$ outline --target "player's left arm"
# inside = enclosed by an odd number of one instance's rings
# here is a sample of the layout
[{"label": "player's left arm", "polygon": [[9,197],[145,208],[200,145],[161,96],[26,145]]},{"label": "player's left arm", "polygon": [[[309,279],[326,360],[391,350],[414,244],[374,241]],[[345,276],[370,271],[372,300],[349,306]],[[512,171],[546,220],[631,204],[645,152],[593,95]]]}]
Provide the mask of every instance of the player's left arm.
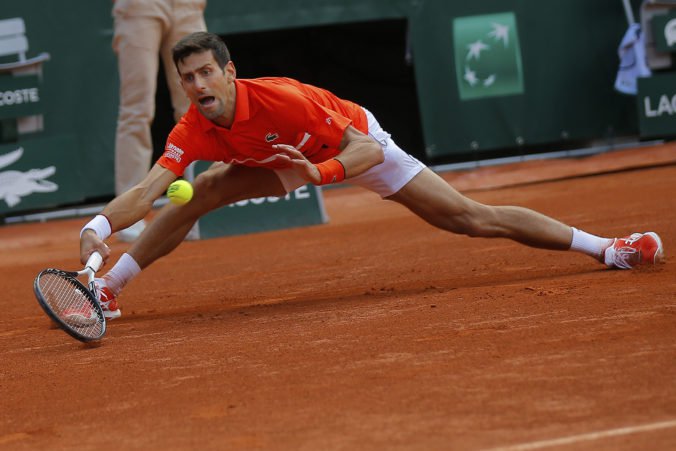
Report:
[{"label": "player's left arm", "polygon": [[[143,180],[133,188],[118,196],[105,206],[100,216],[91,221],[81,232],[80,243],[81,262],[86,263],[93,252],[99,252],[105,261],[110,256],[110,250],[103,240],[111,234],[123,229],[145,217],[151,209],[154,201],[166,192],[167,187],[177,178],[176,174],[156,163]],[[99,218],[105,218],[109,227],[105,236],[100,236],[95,227],[87,227]]]},{"label": "player's left arm", "polygon": [[[384,155],[383,150],[379,143],[369,136],[350,125],[345,129],[339,146],[340,152],[333,160],[337,160],[342,167],[345,179],[360,175],[372,167],[384,162]],[[303,154],[292,146],[280,144],[272,146],[279,151],[278,158],[286,162],[288,166],[293,168],[310,183],[321,184],[327,181],[322,178],[320,167],[326,163],[315,165],[307,160]]]}]

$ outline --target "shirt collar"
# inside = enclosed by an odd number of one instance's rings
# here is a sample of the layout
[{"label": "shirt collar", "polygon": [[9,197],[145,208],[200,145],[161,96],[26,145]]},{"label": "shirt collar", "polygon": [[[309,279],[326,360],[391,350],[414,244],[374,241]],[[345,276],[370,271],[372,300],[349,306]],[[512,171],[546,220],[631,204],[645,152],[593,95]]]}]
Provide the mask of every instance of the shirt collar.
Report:
[{"label": "shirt collar", "polygon": [[250,107],[249,102],[248,89],[245,84],[239,81],[240,80],[235,80],[236,92],[236,96],[235,115],[233,123],[233,127],[237,122],[245,121],[250,118]]}]

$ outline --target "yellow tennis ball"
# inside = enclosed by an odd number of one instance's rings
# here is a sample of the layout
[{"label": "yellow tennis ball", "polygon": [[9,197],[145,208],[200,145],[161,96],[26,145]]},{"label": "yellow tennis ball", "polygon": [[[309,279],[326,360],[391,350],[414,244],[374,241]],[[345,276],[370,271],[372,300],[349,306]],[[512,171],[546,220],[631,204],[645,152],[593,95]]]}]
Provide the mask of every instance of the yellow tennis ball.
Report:
[{"label": "yellow tennis ball", "polygon": [[184,180],[177,180],[169,185],[167,192],[167,196],[170,201],[175,204],[179,205],[183,205],[189,202],[193,195],[193,187],[188,181]]}]

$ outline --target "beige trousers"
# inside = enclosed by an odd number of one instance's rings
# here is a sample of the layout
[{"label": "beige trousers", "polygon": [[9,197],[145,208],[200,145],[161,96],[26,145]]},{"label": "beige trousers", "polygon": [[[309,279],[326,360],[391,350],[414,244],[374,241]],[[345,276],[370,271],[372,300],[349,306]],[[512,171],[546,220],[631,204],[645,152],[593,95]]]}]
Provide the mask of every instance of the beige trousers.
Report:
[{"label": "beige trousers", "polygon": [[173,62],[171,51],[174,44],[184,36],[196,31],[205,31],[204,11],[207,0],[116,0],[113,7],[114,29],[113,48],[117,55],[120,81],[119,109],[115,143],[115,188],[117,196],[142,181],[150,168],[153,151],[150,128],[155,114],[155,96],[160,57],[162,58],[172,103],[174,119],[178,120],[188,109],[189,103],[180,85],[180,81]]}]

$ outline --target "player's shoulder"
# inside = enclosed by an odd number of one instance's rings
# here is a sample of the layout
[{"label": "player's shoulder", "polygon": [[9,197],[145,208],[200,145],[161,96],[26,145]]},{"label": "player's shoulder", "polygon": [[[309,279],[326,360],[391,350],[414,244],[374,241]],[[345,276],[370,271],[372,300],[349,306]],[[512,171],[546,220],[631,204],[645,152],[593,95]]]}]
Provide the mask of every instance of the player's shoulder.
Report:
[{"label": "player's shoulder", "polygon": [[200,137],[203,128],[201,124],[202,122],[201,115],[194,105],[190,105],[188,110],[174,126],[170,133],[169,137],[182,140],[190,138],[195,139]]},{"label": "player's shoulder", "polygon": [[294,79],[282,77],[266,77],[253,79],[241,80],[239,81],[246,85],[248,98],[252,114],[255,114],[261,111],[285,111],[289,114],[294,111],[305,111],[307,100],[302,88],[302,83]]},{"label": "player's shoulder", "polygon": [[238,80],[248,86],[253,86],[254,88],[269,89],[273,89],[281,87],[296,86],[302,85],[302,83],[295,79],[287,77],[258,77],[260,78],[240,79]]},{"label": "player's shoulder", "polygon": [[194,104],[191,104],[188,110],[175,125],[173,130],[180,130],[186,133],[200,132],[211,127],[211,122],[202,115]]}]

